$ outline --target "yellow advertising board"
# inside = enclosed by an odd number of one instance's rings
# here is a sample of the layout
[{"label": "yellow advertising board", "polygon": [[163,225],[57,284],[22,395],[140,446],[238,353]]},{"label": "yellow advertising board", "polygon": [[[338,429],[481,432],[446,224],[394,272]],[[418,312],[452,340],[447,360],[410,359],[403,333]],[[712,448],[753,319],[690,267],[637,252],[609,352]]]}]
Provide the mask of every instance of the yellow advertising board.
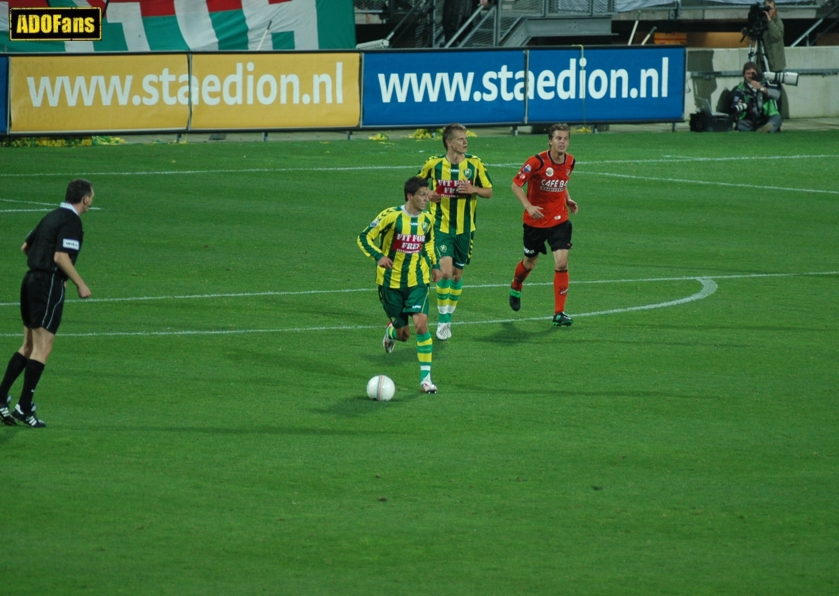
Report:
[{"label": "yellow advertising board", "polygon": [[189,91],[188,56],[184,54],[122,56],[71,56],[11,57],[9,66],[11,126],[11,133],[55,133],[160,130],[185,130],[189,119]]},{"label": "yellow advertising board", "polygon": [[191,130],[246,129],[261,130],[282,128],[286,129],[301,128],[357,127],[360,119],[359,53],[309,53],[265,54],[197,54],[192,56],[192,113]]}]

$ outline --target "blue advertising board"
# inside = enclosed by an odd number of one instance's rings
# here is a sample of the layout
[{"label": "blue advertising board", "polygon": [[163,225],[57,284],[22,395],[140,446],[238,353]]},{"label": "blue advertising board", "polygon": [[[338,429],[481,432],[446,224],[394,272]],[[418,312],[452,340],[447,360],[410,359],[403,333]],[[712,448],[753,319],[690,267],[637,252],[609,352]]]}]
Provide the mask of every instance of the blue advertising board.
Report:
[{"label": "blue advertising board", "polygon": [[502,51],[448,52],[381,52],[364,54],[362,126],[436,126],[458,121],[473,124],[521,123],[524,117],[524,50],[500,50]]},{"label": "blue advertising board", "polygon": [[685,48],[668,46],[664,47],[612,48],[592,49],[578,48],[558,50],[530,50],[529,56],[528,122],[554,122],[558,121],[587,122],[677,121],[683,119],[685,76]]},{"label": "blue advertising board", "polygon": [[0,134],[6,134],[8,122],[8,58],[4,56],[0,56]]},{"label": "blue advertising board", "polygon": [[[456,121],[471,125],[570,122],[589,122],[678,121],[683,119],[685,68],[685,48],[669,47],[628,47],[513,50],[403,52],[381,52],[364,54],[362,126],[436,126]],[[525,78],[526,59],[529,71]]]}]

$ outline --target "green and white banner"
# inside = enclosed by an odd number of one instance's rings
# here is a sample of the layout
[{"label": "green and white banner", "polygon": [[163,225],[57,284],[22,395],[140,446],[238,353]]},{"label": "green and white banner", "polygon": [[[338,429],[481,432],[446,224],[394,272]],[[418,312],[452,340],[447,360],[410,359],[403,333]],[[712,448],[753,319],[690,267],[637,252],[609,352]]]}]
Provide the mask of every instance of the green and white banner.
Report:
[{"label": "green and white banner", "polygon": [[[352,0],[115,0],[10,0],[0,2],[0,53],[48,52],[90,53],[94,52],[229,51],[249,51],[347,49],[355,47],[355,26]],[[101,41],[69,41],[65,42],[33,41],[9,41],[9,7],[100,7],[104,13]]]}]

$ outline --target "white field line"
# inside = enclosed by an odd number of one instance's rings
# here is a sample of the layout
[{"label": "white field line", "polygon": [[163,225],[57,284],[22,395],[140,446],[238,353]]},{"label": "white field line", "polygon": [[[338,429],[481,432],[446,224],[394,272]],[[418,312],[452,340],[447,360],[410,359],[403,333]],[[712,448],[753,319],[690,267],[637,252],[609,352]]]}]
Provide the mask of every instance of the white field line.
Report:
[{"label": "white field line", "polygon": [[13,213],[34,212],[48,212],[54,210],[50,208],[40,208],[38,209],[8,209],[0,210],[0,213]]},{"label": "white field line", "polygon": [[41,202],[25,200],[19,200],[0,198],[0,202],[9,203],[17,203],[21,204],[34,205],[45,206],[55,208],[57,204],[53,203]]},{"label": "white field line", "polygon": [[[48,208],[28,209],[8,209],[0,210],[0,213],[11,213],[34,212],[40,212],[45,213],[50,212],[59,207],[58,205],[54,205]],[[90,211],[97,211],[102,210],[102,208],[96,207],[90,207]]]},{"label": "white field line", "polygon": [[[661,158],[636,160],[632,159],[628,160],[608,160],[586,161],[579,165],[624,164],[643,164],[666,163],[703,162],[750,161],[777,160],[788,157],[783,155],[766,157],[752,156],[708,157],[674,156],[670,155],[666,155]],[[787,156],[791,159],[816,159],[829,158],[834,159],[839,157],[839,154],[820,154],[806,155]],[[524,161],[518,162],[491,164],[490,165],[505,167],[514,167],[518,168],[523,165]]]},{"label": "white field line", "polygon": [[401,170],[408,169],[417,170],[417,165],[411,166],[375,166],[317,167],[307,168],[303,167],[289,168],[258,168],[224,169],[176,170],[144,171],[102,172],[83,172],[74,174],[50,172],[13,174],[7,173],[0,173],[0,178],[52,177],[57,176],[84,176],[88,177],[99,176],[146,176],[197,175],[213,173],[231,174],[302,172],[360,171],[383,170]]},{"label": "white field line", "polygon": [[[575,282],[581,284],[628,283],[675,281],[697,281],[702,284],[702,290],[684,298],[652,304],[584,313],[570,313],[576,317],[586,317],[671,307],[703,299],[713,294],[719,288],[713,279],[751,279],[760,278],[829,275],[839,275],[839,271],[832,272],[817,272],[733,275],[657,278],[617,280],[599,280]],[[61,334],[66,337],[108,337],[185,336],[208,335],[234,335],[263,333],[334,331],[377,329],[382,325],[358,325],[354,326],[329,326],[274,329],[202,330],[131,332],[106,332]],[[483,325],[546,320],[551,317],[529,317],[455,322],[454,325]],[[370,289],[355,289],[353,290],[282,292],[273,293],[269,295],[297,295],[319,293],[336,293],[370,291]],[[204,298],[262,296],[267,293],[207,295],[183,296],[179,298]],[[507,287],[507,284],[486,284],[464,287],[469,288],[484,288]],[[0,334],[0,337],[17,337],[19,334]],[[548,282],[528,285],[552,285]],[[0,303],[0,306],[10,305],[18,303]],[[159,297],[159,299],[178,298],[174,297]],[[115,300],[99,299],[103,302]]]},{"label": "white field line", "polygon": [[43,207],[35,209],[4,209],[0,210],[0,213],[9,213],[32,212],[46,212],[54,209],[59,205],[52,203],[48,203],[31,201],[27,201],[7,199],[0,198],[0,203],[12,203],[30,205],[38,205]]},{"label": "white field line", "polygon": [[[49,203],[33,201],[16,200],[0,198],[0,203],[12,203],[28,205],[37,205],[43,207],[36,209],[4,209],[0,210],[0,213],[38,212],[49,212],[59,207],[58,203]],[[89,209],[93,211],[102,210],[99,207],[92,207]]]},{"label": "white field line", "polygon": [[[242,293],[225,293],[178,295],[146,296],[103,298],[91,298],[84,300],[67,298],[66,302],[89,304],[93,303],[173,300],[263,297],[268,296],[297,296],[323,294],[338,294],[367,292],[374,293],[376,287],[324,290],[280,291],[273,291]],[[623,283],[666,282],[699,280],[704,279],[746,279],[753,278],[839,275],[839,271],[821,272],[746,274],[686,276],[651,278],[607,280],[573,280],[571,285]],[[509,287],[508,283],[486,284],[464,285],[464,289]],[[551,281],[528,283],[528,287],[553,285]],[[19,302],[0,302],[0,307],[9,306],[19,306]]]},{"label": "white field line", "polygon": [[[334,326],[274,329],[198,330],[140,332],[102,332],[61,334],[65,337],[115,337],[180,336],[213,335],[236,335],[260,333],[273,333],[356,330],[379,329],[383,326],[379,325]],[[706,278],[691,278],[702,283],[702,290],[685,298],[664,302],[646,305],[586,313],[572,313],[576,317],[584,317],[669,307],[704,299],[714,293],[719,288],[713,280]],[[552,317],[532,317],[528,318],[513,318],[460,322],[454,322],[455,325],[485,325],[526,321],[534,321],[550,319]],[[4,337],[15,337],[20,334],[0,334]],[[437,326],[431,322],[432,327]]]},{"label": "white field line", "polygon": [[[416,164],[400,166],[364,166],[322,167],[264,168],[250,168],[232,169],[228,168],[189,170],[129,171],[113,171],[61,173],[57,172],[0,173],[0,178],[13,178],[69,176],[143,176],[198,175],[212,173],[237,174],[264,173],[299,172],[367,171],[416,169]],[[801,159],[836,159],[839,154],[817,154],[813,155],[788,155],[759,157],[749,156],[716,157],[698,158],[671,156],[658,159],[632,160],[603,160],[582,162],[579,167],[595,166],[609,164],[636,164],[739,161],[757,161]],[[524,161],[507,163],[488,163],[488,165],[499,167],[521,167]]]},{"label": "white field line", "polygon": [[[172,300],[203,299],[230,298],[244,298],[268,296],[295,296],[321,294],[335,294],[365,292],[374,292],[376,288],[369,288],[326,290],[284,291],[271,291],[248,293],[229,293],[182,295],[147,296],[129,297],[101,298],[92,298],[83,300],[77,299],[67,299],[66,302],[73,302],[86,304],[104,302],[126,302]],[[19,306],[18,302],[2,302],[0,306]]]},{"label": "white field line", "polygon": [[827,194],[835,194],[839,195],[839,190],[824,190],[803,188],[783,187],[760,185],[741,183],[732,183],[704,180],[695,180],[646,176],[631,175],[602,172],[588,172],[584,171],[577,172],[584,175],[590,175],[630,179],[684,184],[718,186],[744,188],[751,190],[759,189],[762,190],[772,190],[792,192],[822,193]]},{"label": "white field line", "polygon": [[[669,157],[662,159],[632,160],[605,160],[585,162],[576,170],[579,174],[683,184],[715,186],[754,189],[754,184],[721,182],[705,180],[694,180],[674,178],[639,176],[586,170],[590,166],[625,164],[677,163],[768,160],[773,159],[812,159],[835,158],[839,155],[808,155],[761,157],[742,156],[738,157],[703,158],[691,158]],[[347,166],[324,168],[253,168],[231,169],[177,170],[123,172],[91,172],[76,174],[88,177],[101,176],[120,176],[189,175],[213,173],[238,174],[261,173],[355,171],[386,170],[402,170],[409,169],[413,166]],[[839,190],[767,186],[760,186],[765,190],[839,195]],[[69,175],[52,172],[12,174],[0,173],[0,178],[63,176]],[[488,164],[495,167],[521,167],[521,162],[510,163]],[[21,212],[18,210],[5,210],[0,213]],[[91,210],[100,210],[95,207]]]}]

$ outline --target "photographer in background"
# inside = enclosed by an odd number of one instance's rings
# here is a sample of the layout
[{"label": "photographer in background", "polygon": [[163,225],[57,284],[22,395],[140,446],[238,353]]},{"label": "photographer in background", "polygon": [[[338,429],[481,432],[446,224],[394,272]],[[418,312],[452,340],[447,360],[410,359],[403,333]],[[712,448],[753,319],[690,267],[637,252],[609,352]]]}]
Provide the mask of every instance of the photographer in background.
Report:
[{"label": "photographer in background", "polygon": [[[761,38],[763,44],[758,48],[763,51],[758,54],[758,64],[763,65],[769,72],[782,72],[786,67],[784,40],[784,24],[777,12],[774,0],[764,0],[763,17],[766,21]],[[783,108],[786,101],[786,95],[782,86],[778,85],[781,96],[777,100],[777,107],[779,112],[783,112]],[[788,112],[785,113],[788,118]]]},{"label": "photographer in background", "polygon": [[736,121],[738,131],[777,132],[782,124],[782,118],[777,107],[776,102],[780,95],[780,91],[777,87],[766,83],[755,62],[745,62],[743,69],[744,80],[735,88],[732,95],[731,111]]},{"label": "photographer in background", "polygon": [[785,69],[786,65],[784,43],[784,26],[783,22],[777,13],[774,0],[765,0],[763,12],[763,16],[766,21],[765,28],[762,34],[762,44],[763,54],[758,57],[758,64],[764,64],[764,57],[767,70],[773,72],[779,72]]}]

